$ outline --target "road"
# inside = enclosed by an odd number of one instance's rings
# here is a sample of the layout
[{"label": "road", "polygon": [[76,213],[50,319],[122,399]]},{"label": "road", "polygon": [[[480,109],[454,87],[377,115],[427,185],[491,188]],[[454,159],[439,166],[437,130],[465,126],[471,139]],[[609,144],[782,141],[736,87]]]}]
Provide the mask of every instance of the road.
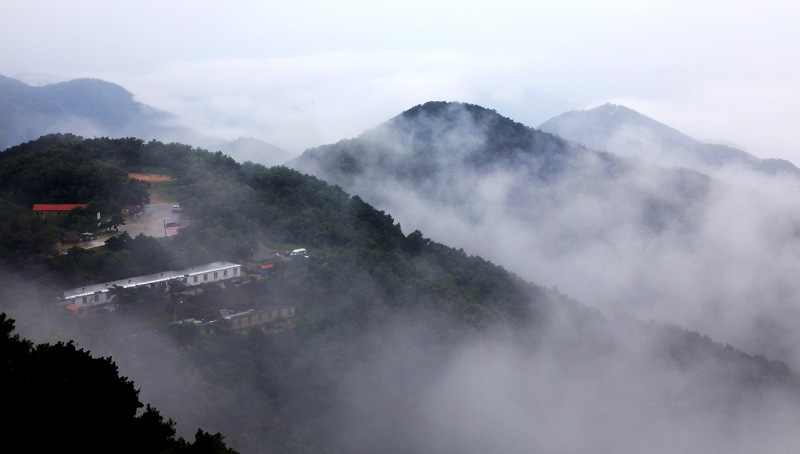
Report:
[{"label": "road", "polygon": [[91,241],[65,245],[61,245],[61,250],[65,251],[74,246],[85,248],[91,248],[103,246],[108,238],[126,231],[133,238],[140,234],[153,237],[158,237],[173,236],[177,234],[177,230],[165,231],[164,224],[172,222],[178,222],[182,228],[187,226],[189,222],[188,218],[182,213],[178,213],[172,212],[172,203],[155,203],[145,205],[144,213],[140,216],[135,218],[133,217],[126,218],[126,224],[119,226],[119,232],[104,233],[99,239]]},{"label": "road", "polygon": [[184,227],[188,224],[188,219],[181,213],[172,212],[172,203],[155,203],[146,205],[143,214],[137,218],[132,218],[126,219],[126,224],[120,227],[120,232],[127,231],[131,237],[135,237],[140,234],[148,236],[157,237],[172,236],[177,234],[176,230],[165,232],[164,224],[172,222],[177,222]]}]

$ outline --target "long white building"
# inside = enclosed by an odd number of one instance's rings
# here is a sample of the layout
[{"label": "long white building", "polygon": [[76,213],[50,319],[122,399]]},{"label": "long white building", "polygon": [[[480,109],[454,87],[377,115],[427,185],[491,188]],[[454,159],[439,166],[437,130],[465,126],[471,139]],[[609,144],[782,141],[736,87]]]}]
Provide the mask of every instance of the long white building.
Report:
[{"label": "long white building", "polygon": [[224,281],[242,276],[241,265],[228,262],[215,262],[197,266],[185,270],[169,271],[124,279],[76,288],[64,291],[63,304],[76,308],[105,304],[111,301],[111,296],[109,292],[113,287],[118,286],[123,288],[149,286],[153,287],[160,283],[176,280],[188,286],[196,286],[204,283]]}]

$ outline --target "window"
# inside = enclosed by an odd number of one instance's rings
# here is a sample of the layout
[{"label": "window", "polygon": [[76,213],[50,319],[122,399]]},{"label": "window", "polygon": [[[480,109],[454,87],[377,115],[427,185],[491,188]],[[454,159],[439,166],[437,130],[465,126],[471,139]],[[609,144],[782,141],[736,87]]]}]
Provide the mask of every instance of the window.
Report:
[{"label": "window", "polygon": [[85,296],[83,297],[82,298],[82,303],[85,304],[87,303],[87,297]]},{"label": "window", "polygon": [[193,282],[196,283],[198,282],[198,276],[196,275],[194,276],[193,277]]},{"label": "window", "polygon": [[228,275],[228,270],[226,270],[228,269],[224,270],[223,275],[225,277],[229,276]]},{"label": "window", "polygon": [[206,272],[204,275],[204,279],[202,280],[207,281],[208,281],[208,275]]},{"label": "window", "polygon": [[214,279],[217,279],[218,277],[218,272],[215,271],[213,274]]},{"label": "window", "polygon": [[234,275],[237,275],[239,272],[239,268],[234,268]]},{"label": "window", "polygon": [[96,293],[94,296],[94,300],[95,302],[99,302],[99,293]]}]

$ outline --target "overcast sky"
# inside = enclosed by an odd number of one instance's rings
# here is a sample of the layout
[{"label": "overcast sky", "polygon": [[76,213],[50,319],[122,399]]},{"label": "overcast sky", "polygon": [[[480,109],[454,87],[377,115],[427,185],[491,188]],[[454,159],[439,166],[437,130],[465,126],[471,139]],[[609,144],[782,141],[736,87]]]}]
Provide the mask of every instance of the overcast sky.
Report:
[{"label": "overcast sky", "polygon": [[252,135],[297,153],[308,147],[351,137],[429,99],[477,103],[533,127],[565,110],[590,108],[606,102],[623,104],[703,141],[732,144],[761,157],[782,157],[800,165],[800,59],[800,1],[679,0],[629,1],[560,0],[532,2],[501,0],[491,2],[411,0],[393,3],[352,1],[218,1],[192,0],[113,2],[94,0],[27,0],[23,2],[4,1],[0,9],[0,74],[37,84],[79,77],[96,77],[123,85],[143,103],[176,113],[192,125],[227,139]]}]

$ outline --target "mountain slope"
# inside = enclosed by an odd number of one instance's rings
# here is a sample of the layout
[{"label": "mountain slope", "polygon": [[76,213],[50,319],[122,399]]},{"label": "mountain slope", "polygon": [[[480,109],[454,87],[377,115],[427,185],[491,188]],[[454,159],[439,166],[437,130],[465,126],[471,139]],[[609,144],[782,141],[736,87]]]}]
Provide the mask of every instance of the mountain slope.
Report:
[{"label": "mountain slope", "polygon": [[661,165],[676,167],[686,167],[706,172],[734,164],[747,167],[768,174],[782,173],[800,176],[800,169],[789,162],[781,159],[760,159],[744,151],[724,145],[702,143],[670,127],[623,106],[609,104],[605,104],[592,109],[567,112],[542,123],[539,129],[582,144],[590,148],[645,159]]},{"label": "mountain slope", "polygon": [[[709,180],[699,173],[641,166],[637,163],[608,153],[594,151],[552,135],[527,127],[480,106],[458,103],[430,102],[410,109],[353,139],[310,149],[287,165],[342,186],[393,212],[406,212],[403,204],[414,196],[438,204],[445,211],[457,209],[478,221],[493,211],[532,223],[545,221],[550,211],[576,197],[597,197],[624,190],[630,194],[625,215],[638,228],[660,230],[672,224],[688,225],[692,222],[687,210],[707,193]],[[630,176],[644,171],[653,182],[644,183]],[[593,230],[583,239],[591,241],[590,235],[604,233],[596,226],[586,226]],[[564,228],[583,230],[579,221]],[[398,190],[409,197],[399,197]]]},{"label": "mountain slope", "polygon": [[[137,237],[114,247],[49,255],[19,255],[20,263],[9,263],[0,292],[0,304],[25,317],[20,325],[49,337],[72,333],[80,344],[112,356],[122,372],[140,386],[142,397],[189,427],[190,434],[198,425],[225,434],[225,441],[240,452],[655,452],[787,452],[800,419],[796,375],[786,364],[747,353],[693,331],[627,317],[609,318],[553,289],[534,284],[482,258],[428,239],[420,231],[405,233],[393,217],[335,186],[287,168],[235,163],[230,157],[181,145],[126,139],[86,139],[47,137],[0,154],[0,169],[48,165],[35,159],[45,154],[55,158],[80,155],[102,173],[139,167],[157,168],[177,178],[171,186],[194,221],[177,236],[160,239]],[[35,293],[59,281],[91,276],[98,282],[136,259],[156,272],[168,253],[176,262],[201,263],[218,257],[235,260],[259,245],[307,246],[312,256],[278,262],[269,277],[253,285],[249,300],[238,290],[206,287],[212,306],[244,309],[291,302],[303,308],[297,317],[271,329],[202,336],[190,326],[166,324],[172,313],[150,299],[140,302],[140,313],[122,305],[112,312],[100,309],[81,319],[62,314]],[[93,181],[65,165],[70,190],[81,191]],[[209,308],[190,298],[175,304],[203,315]],[[496,172],[485,162],[468,159],[474,171],[490,177]],[[543,174],[552,181],[563,181],[566,166]],[[2,219],[3,225],[25,224],[21,219]],[[49,189],[58,193],[61,185],[51,181]],[[528,140],[509,138],[510,143],[529,144]],[[526,151],[498,151],[503,157]],[[13,233],[0,226],[0,236]],[[23,180],[15,189],[26,192]]]},{"label": "mountain slope", "polygon": [[[778,357],[800,368],[800,336],[791,327],[800,322],[795,296],[800,294],[800,285],[795,278],[800,260],[800,207],[795,201],[796,185],[763,172],[740,172],[740,180],[720,180],[695,171],[654,166],[646,160],[629,158],[592,150],[553,135],[528,128],[480,106],[436,102],[415,107],[356,137],[308,150],[289,165],[336,184],[393,214],[403,226],[427,232],[430,236],[502,264],[523,277],[557,287],[576,298],[613,315],[621,314],[684,325],[759,354]],[[664,128],[660,130],[677,144],[692,143],[689,139]]]},{"label": "mountain slope", "polygon": [[[363,196],[378,204],[393,197],[390,186],[399,185],[426,198],[476,212],[483,210],[480,199],[497,197],[498,207],[532,219],[542,216],[541,207],[558,202],[559,194],[552,190],[562,184],[575,185],[572,189],[578,193],[599,191],[622,182],[623,177],[637,170],[635,163],[608,153],[594,151],[552,135],[524,126],[483,107],[462,103],[430,102],[412,108],[355,138],[306,150],[300,157],[286,163],[291,167],[308,172]],[[704,176],[690,172],[668,171],[650,167],[651,175],[659,180],[661,187],[657,193],[648,188],[641,198],[659,200],[667,205],[683,203],[703,195],[707,188]],[[484,183],[498,177],[503,187],[483,188]],[[659,214],[651,210],[642,214],[648,218]],[[582,174],[582,181],[573,181],[572,176]],[[402,207],[386,206],[394,212]],[[659,228],[657,222],[650,227]]]}]

